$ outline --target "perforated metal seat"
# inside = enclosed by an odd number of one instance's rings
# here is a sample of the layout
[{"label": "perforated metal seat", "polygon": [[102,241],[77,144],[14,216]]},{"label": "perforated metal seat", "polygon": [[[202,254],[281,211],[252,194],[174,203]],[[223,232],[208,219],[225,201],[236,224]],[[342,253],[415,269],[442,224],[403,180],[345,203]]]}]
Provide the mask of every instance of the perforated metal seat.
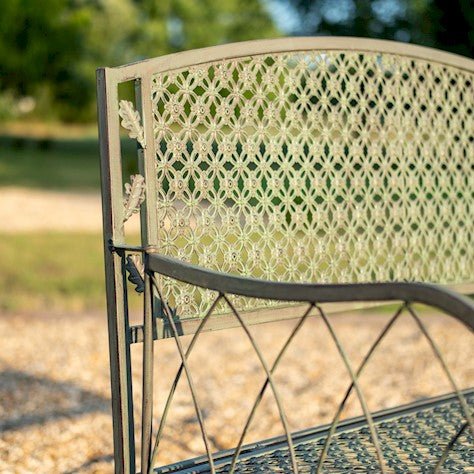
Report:
[{"label": "perforated metal seat", "polygon": [[[373,414],[373,419],[378,432],[387,466],[393,473],[432,472],[439,461],[439,453],[444,449],[448,458],[444,464],[444,469],[450,472],[466,472],[474,466],[474,439],[463,422],[462,410],[455,396],[450,395],[430,399],[420,402]],[[379,468],[365,417],[343,421],[339,425],[329,450],[328,460],[325,466],[325,472],[378,472]],[[291,462],[286,441],[283,436],[243,447],[235,473],[273,472],[291,472]],[[330,426],[322,426],[293,434],[295,452],[300,473],[314,472],[320,458]],[[156,473],[210,473],[209,464],[205,456],[155,470]],[[228,472],[233,456],[233,449],[223,452],[214,454],[216,472],[223,473]],[[453,426],[461,426],[461,433],[449,454],[447,448],[452,439]],[[474,403],[474,390],[463,392],[469,404]]]}]

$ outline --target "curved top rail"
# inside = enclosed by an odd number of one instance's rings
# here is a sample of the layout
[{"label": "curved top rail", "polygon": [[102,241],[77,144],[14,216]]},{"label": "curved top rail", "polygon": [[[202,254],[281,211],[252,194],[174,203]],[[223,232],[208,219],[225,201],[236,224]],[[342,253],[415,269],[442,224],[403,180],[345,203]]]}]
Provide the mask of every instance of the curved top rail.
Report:
[{"label": "curved top rail", "polygon": [[335,51],[339,50],[396,54],[441,63],[474,72],[474,60],[466,57],[432,48],[393,41],[352,37],[325,37],[291,37],[274,39],[239,42],[191,50],[162,56],[112,68],[99,68],[106,69],[108,78],[117,82],[127,81],[157,73],[220,60],[270,53],[278,53],[309,50],[318,50]]},{"label": "curved top rail", "polygon": [[242,296],[277,300],[282,301],[303,301],[323,303],[364,301],[389,301],[398,300],[422,303],[435,307],[455,317],[472,330],[474,330],[474,302],[446,288],[432,284],[413,282],[387,282],[377,283],[331,284],[294,283],[261,280],[253,278],[237,276],[207,269],[156,253],[146,253],[146,269],[180,281],[222,293],[229,293]]}]

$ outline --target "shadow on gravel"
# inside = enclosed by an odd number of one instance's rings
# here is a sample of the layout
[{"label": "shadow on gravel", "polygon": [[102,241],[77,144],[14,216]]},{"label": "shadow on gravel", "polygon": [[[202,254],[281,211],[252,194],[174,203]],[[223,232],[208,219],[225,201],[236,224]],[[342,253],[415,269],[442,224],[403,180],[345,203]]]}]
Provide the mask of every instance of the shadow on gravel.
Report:
[{"label": "shadow on gravel", "polygon": [[113,462],[114,458],[112,454],[107,454],[109,455],[104,455],[96,457],[92,459],[91,459],[80,466],[72,470],[66,471],[62,474],[77,474],[82,472],[95,464],[100,463],[108,463]]},{"label": "shadow on gravel", "polygon": [[90,413],[110,411],[110,400],[69,382],[58,382],[45,377],[40,377],[20,371],[6,370],[0,373],[0,433],[49,422],[59,418],[71,418]]}]

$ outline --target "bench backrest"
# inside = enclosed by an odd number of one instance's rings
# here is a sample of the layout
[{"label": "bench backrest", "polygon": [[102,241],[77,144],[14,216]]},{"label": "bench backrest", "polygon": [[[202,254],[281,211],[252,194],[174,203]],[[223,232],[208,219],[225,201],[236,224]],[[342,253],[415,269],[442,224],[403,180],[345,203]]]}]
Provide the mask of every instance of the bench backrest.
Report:
[{"label": "bench backrest", "polygon": [[[98,72],[105,84],[101,107],[107,109],[107,123],[103,124],[110,160],[106,167],[110,187],[105,198],[106,212],[110,212],[108,239],[120,244],[124,242],[122,223],[142,203],[142,244],[156,246],[158,252],[216,270],[271,280],[317,282],[351,282],[419,280],[460,286],[474,282],[474,102],[473,81],[474,61],[451,54],[405,44],[347,38],[302,38],[242,43],[182,53]],[[198,317],[209,306],[210,292],[172,281],[162,281],[164,292],[181,318]],[[139,145],[140,175],[135,177],[123,207],[118,122]],[[119,82],[137,81],[137,102],[120,101],[116,93]]]}]

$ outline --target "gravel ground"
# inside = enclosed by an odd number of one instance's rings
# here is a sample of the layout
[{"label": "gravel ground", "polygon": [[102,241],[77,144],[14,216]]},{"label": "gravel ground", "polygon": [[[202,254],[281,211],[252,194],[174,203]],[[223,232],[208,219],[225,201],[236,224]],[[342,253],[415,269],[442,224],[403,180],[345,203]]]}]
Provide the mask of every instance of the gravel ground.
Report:
[{"label": "gravel ground", "polygon": [[[107,342],[105,318],[102,314],[68,315],[47,315],[0,315],[0,332],[3,337],[0,355],[0,473],[112,473],[112,447]],[[238,329],[203,335],[191,360],[207,425],[215,450],[233,446],[262,379],[262,371],[245,338]],[[349,380],[321,320],[312,317],[297,337],[277,373],[281,395],[287,408],[292,429],[298,429],[329,420]],[[429,395],[451,391],[429,348],[410,318],[406,315],[397,322],[362,379],[370,408],[374,410]],[[182,382],[175,398],[159,457],[160,464],[200,454],[203,450],[189,393]],[[458,323],[431,313],[423,313],[423,318],[436,341],[442,349],[461,387],[474,386],[474,368],[468,362],[474,360],[472,336]],[[357,313],[330,317],[345,346],[355,366],[388,318],[388,313],[377,314],[373,310],[364,315]],[[178,360],[173,340],[157,342],[155,414],[155,426]],[[264,399],[247,441],[278,434],[282,432],[272,398],[268,396]],[[257,339],[271,361],[295,321],[253,327]],[[359,414],[357,400],[352,398],[344,416]],[[140,370],[134,373],[136,407],[139,400]],[[135,346],[132,355],[134,367],[140,366],[140,346]]]},{"label": "gravel ground", "polygon": [[[13,187],[0,187],[0,193],[2,197],[2,204],[0,208],[0,232],[5,233],[52,231],[59,231],[64,232],[73,231],[102,232],[101,196],[98,192],[93,193],[54,191]],[[133,232],[137,232],[139,227],[139,220],[138,215],[134,215],[127,224],[127,228]]]}]

